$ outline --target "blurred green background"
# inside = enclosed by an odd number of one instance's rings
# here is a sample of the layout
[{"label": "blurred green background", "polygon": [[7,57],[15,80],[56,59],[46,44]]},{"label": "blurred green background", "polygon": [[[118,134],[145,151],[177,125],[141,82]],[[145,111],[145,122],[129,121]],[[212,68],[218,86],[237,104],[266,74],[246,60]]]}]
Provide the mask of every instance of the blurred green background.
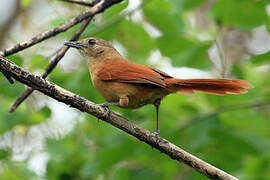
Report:
[{"label": "blurred green background", "polygon": [[[241,179],[250,180],[256,179],[261,180],[270,179],[270,73],[270,3],[266,0],[148,0],[141,1],[125,1],[110,8],[103,13],[95,17],[81,38],[93,36],[110,40],[123,55],[131,61],[159,68],[176,77],[185,78],[227,77],[248,80],[255,88],[249,90],[249,93],[242,95],[229,95],[222,97],[197,93],[191,96],[175,94],[163,100],[160,113],[161,136],[209,163]],[[1,74],[0,86],[0,179],[7,180],[36,179],[65,180],[74,179],[81,180],[92,179],[96,180],[119,179],[154,179],[193,180],[208,179],[185,165],[174,160],[116,128],[91,116],[68,107],[36,92],[13,113],[8,113],[9,107],[26,87],[18,82],[11,86]],[[0,49],[5,48],[28,39],[37,34],[53,27],[89,8],[54,0],[1,0],[1,10],[6,17],[0,21]],[[91,84],[88,70],[81,56],[74,50],[70,50],[62,60],[58,67],[51,73],[48,79],[53,82],[96,103],[105,102]],[[24,51],[7,57],[35,74],[41,74],[60,46],[72,36],[79,27],[78,25],[68,31]],[[114,107],[112,109],[140,126],[153,131],[155,126],[155,112],[153,106],[146,106],[137,110],[126,110]]]}]

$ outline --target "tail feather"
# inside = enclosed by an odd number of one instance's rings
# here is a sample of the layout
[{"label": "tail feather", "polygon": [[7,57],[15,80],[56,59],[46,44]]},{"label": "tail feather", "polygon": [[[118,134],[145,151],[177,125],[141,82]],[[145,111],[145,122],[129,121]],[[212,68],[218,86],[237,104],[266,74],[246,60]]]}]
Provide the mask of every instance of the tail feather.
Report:
[{"label": "tail feather", "polygon": [[165,82],[169,90],[173,92],[187,94],[192,94],[196,91],[205,93],[218,95],[235,94],[242,94],[247,93],[247,88],[252,88],[252,84],[251,86],[247,81],[234,79],[181,79],[169,78],[171,79],[166,79]]}]

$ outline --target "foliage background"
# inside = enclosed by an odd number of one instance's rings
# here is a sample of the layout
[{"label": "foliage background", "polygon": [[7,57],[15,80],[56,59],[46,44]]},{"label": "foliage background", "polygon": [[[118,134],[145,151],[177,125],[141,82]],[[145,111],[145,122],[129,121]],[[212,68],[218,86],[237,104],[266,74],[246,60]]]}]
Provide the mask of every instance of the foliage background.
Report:
[{"label": "foliage background", "polygon": [[[161,104],[161,136],[202,159],[242,179],[270,179],[270,105],[270,83],[269,79],[270,45],[270,6],[267,0],[147,0],[136,8],[140,1],[124,2],[111,8],[96,18],[87,29],[82,38],[93,36],[111,40],[123,55],[130,60],[138,63],[152,65],[178,77],[230,77],[248,80],[255,88],[251,89],[248,94],[238,96],[232,95],[221,97],[198,93],[192,96],[178,95],[169,95]],[[8,114],[8,108],[25,87],[19,83],[11,85],[1,76],[0,85],[0,179],[119,179],[183,179],[193,180],[206,178],[188,167],[173,160],[117,129],[93,117],[72,109],[36,92],[12,114]],[[82,12],[88,8],[53,0],[20,0],[1,2],[6,19],[0,21],[0,47],[4,48],[27,39],[38,33],[53,27]],[[50,76],[49,80],[96,103],[105,102],[90,82],[89,74],[84,62],[76,51],[70,50]],[[17,54],[8,57],[18,64],[37,74],[41,74],[58,48],[69,39],[79,26],[76,26],[69,31]],[[146,129],[153,130],[155,125],[154,107],[146,106],[137,110],[112,109]],[[126,16],[119,16],[125,12]]]}]

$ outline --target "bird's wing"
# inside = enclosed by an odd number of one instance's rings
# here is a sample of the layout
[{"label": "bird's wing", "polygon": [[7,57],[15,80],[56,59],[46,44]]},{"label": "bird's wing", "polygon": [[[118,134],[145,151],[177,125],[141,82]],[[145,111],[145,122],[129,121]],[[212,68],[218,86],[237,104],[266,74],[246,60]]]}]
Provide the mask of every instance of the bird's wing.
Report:
[{"label": "bird's wing", "polygon": [[142,84],[146,84],[153,85],[161,87],[165,87],[164,78],[170,78],[171,76],[161,71],[151,67],[138,64],[123,60],[106,60],[105,63],[104,68],[99,71],[98,72],[98,76],[101,80],[108,81],[113,81],[131,83]]}]

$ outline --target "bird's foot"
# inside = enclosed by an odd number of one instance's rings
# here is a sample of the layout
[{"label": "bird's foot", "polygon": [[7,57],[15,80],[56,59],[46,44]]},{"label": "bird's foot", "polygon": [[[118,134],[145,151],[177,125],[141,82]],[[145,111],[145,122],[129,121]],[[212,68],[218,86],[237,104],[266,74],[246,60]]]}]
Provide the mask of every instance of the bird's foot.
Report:
[{"label": "bird's foot", "polygon": [[[159,137],[160,130],[158,129],[157,128],[153,134],[154,134],[155,141],[156,139],[157,145],[160,141],[160,135]],[[153,150],[154,146],[151,146],[151,150]]]},{"label": "bird's foot", "polygon": [[157,138],[158,136],[159,138],[160,130],[155,130],[154,134]]},{"label": "bird's foot", "polygon": [[[111,111],[110,111],[109,107],[109,103],[107,101],[106,103],[98,104],[101,106],[105,109],[107,116],[109,116]],[[97,119],[98,123],[100,119],[98,117]]]},{"label": "bird's foot", "polygon": [[159,133],[160,135],[160,130],[158,129],[156,129],[154,133],[156,139],[159,144],[159,137],[160,139]]},{"label": "bird's foot", "polygon": [[98,104],[101,106],[106,110],[106,113],[109,113],[110,112],[109,105],[110,105],[107,101],[106,103]]}]

